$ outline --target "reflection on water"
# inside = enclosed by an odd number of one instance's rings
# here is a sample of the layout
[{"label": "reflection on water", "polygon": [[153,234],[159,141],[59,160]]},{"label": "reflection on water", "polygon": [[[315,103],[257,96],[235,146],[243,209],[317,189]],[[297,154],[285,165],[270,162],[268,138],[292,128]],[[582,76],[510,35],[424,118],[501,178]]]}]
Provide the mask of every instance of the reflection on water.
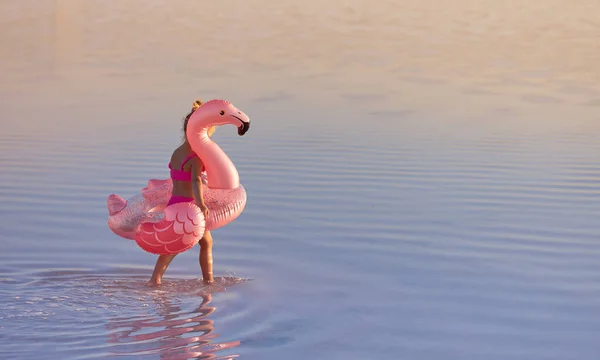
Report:
[{"label": "reflection on water", "polygon": [[[29,352],[51,346],[58,352],[63,353],[69,358],[85,357],[92,349],[108,356],[132,356],[136,358],[159,355],[161,359],[230,359],[238,356],[230,351],[240,345],[240,340],[223,341],[214,329],[219,327],[212,318],[218,308],[210,305],[214,295],[227,291],[233,286],[248,281],[237,277],[217,277],[214,284],[204,286],[201,279],[170,279],[159,289],[145,287],[146,276],[141,276],[133,269],[121,269],[117,271],[100,273],[78,270],[67,270],[39,272],[18,280],[19,294],[1,302],[3,310],[0,314],[7,342],[3,349],[5,358],[14,358],[19,352],[19,334],[25,327],[35,327],[39,332],[30,335],[35,342],[29,345]],[[103,346],[99,340],[103,335],[106,340]],[[62,345],[54,345],[61,339]]]},{"label": "reflection on water", "polygon": [[[212,293],[200,294],[201,304],[196,308],[190,311],[184,310],[178,297],[182,296],[171,287],[170,291],[153,291],[151,297],[156,314],[142,318],[138,315],[130,317],[117,317],[109,320],[107,327],[109,331],[109,343],[119,345],[111,353],[118,356],[127,355],[139,356],[149,354],[159,354],[161,359],[212,359],[217,357],[216,352],[237,347],[241,341],[218,342],[218,335],[213,333],[214,323],[209,317],[217,308],[209,305],[212,299]],[[238,355],[219,356],[219,359],[232,359]]]}]

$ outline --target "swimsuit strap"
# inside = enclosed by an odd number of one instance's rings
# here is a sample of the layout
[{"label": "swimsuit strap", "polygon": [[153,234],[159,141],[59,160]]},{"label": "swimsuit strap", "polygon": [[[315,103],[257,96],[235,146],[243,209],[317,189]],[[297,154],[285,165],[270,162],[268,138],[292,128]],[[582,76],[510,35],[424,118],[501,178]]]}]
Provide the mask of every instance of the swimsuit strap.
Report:
[{"label": "swimsuit strap", "polygon": [[183,162],[181,166],[181,170],[183,171],[183,167],[187,162],[188,161],[192,158],[198,155],[195,154],[195,153],[191,155],[186,158]]}]

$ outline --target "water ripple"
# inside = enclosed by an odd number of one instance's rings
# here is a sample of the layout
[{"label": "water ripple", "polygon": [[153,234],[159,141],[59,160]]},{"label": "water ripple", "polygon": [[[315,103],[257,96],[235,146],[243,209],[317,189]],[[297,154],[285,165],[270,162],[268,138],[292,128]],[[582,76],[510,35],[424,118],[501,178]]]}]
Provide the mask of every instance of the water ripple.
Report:
[{"label": "water ripple", "polygon": [[213,358],[220,354],[225,358],[235,358],[235,348],[240,345],[240,340],[222,340],[214,332],[215,325],[214,314],[217,310],[211,303],[213,297],[237,284],[244,283],[246,279],[231,277],[218,277],[213,285],[203,287],[201,280],[193,279],[170,280],[159,290],[144,288],[145,279],[135,275],[135,270],[129,277],[124,277],[123,268],[117,273],[99,273],[81,269],[65,269],[33,273],[24,278],[20,274],[19,289],[3,301],[0,315],[6,342],[18,343],[18,334],[35,325],[38,332],[30,335],[31,346],[26,349],[11,346],[4,349],[4,354],[10,358],[27,354],[43,354],[43,348],[51,344],[58,353],[68,354],[69,358],[86,358],[90,355],[123,356],[159,355],[163,358]]}]

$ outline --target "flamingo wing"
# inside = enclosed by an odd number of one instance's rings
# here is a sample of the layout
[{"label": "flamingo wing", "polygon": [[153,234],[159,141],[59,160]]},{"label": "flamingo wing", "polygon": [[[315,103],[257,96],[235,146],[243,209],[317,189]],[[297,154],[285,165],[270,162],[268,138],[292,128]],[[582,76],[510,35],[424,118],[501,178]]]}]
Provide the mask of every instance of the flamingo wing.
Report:
[{"label": "flamingo wing", "polygon": [[173,254],[180,253],[189,249],[197,243],[205,231],[205,221],[201,211],[194,203],[178,203],[166,207],[164,211],[164,218],[158,222],[146,222],[141,225],[140,230],[135,237],[136,243],[143,249],[148,252],[155,254]]}]

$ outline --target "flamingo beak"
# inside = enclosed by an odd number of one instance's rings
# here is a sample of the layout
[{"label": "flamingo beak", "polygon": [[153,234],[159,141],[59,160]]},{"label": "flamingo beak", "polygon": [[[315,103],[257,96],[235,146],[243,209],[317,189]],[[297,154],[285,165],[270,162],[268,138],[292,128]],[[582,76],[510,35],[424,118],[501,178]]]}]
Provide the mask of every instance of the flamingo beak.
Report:
[{"label": "flamingo beak", "polygon": [[242,122],[242,124],[239,128],[238,126],[238,135],[241,136],[242,136],[249,130],[250,124],[249,120],[248,122]]}]

